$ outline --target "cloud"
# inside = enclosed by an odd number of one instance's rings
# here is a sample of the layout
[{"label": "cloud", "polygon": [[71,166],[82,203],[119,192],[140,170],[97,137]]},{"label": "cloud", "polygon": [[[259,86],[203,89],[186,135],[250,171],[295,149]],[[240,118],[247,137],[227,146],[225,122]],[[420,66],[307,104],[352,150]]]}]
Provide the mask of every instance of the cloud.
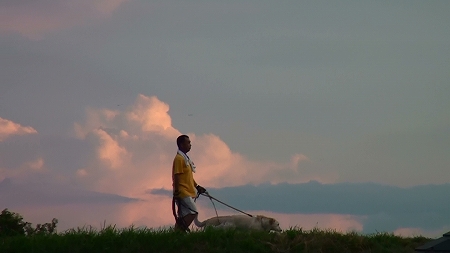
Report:
[{"label": "cloud", "polygon": [[[233,187],[208,188],[211,195],[221,201],[246,212],[255,213],[268,212],[284,220],[283,225],[288,227],[296,225],[309,228],[313,225],[307,217],[314,218],[320,228],[339,228],[345,231],[352,229],[366,233],[374,233],[378,231],[389,231],[404,235],[410,235],[415,228],[420,228],[422,233],[436,235],[436,231],[440,233],[449,226],[448,217],[450,206],[446,201],[445,193],[450,190],[450,184],[434,185],[424,185],[407,188],[403,188],[372,183],[347,183],[323,184],[313,181],[308,183],[294,184],[270,184],[248,185]],[[169,196],[172,192],[162,189],[155,189],[147,192],[152,194]],[[203,207],[212,208],[208,198],[202,197],[197,201]],[[217,203],[216,208],[221,212],[228,210],[226,206]]]},{"label": "cloud", "polygon": [[[262,215],[274,218],[279,222],[282,229],[301,228],[304,230],[308,230],[316,228],[327,229],[335,229],[342,232],[355,231],[361,232],[363,229],[363,218],[354,215],[332,214],[303,214],[299,213],[295,214],[290,214],[279,212],[275,212],[264,210],[245,210],[245,212],[254,215]],[[235,215],[240,213],[228,208],[227,209],[219,208],[222,205],[218,203],[215,204],[217,208],[217,214],[211,203],[205,203],[201,200],[202,204],[200,206],[199,220],[204,220],[213,217],[217,215],[222,216],[227,215]]]},{"label": "cloud", "polygon": [[141,202],[143,201],[135,198],[130,198],[114,194],[96,192],[80,188],[64,182],[54,181],[55,175],[47,174],[43,176],[29,175],[25,176],[10,178],[6,178],[0,181],[0,201],[4,207],[23,216],[25,221],[35,224],[40,223],[50,222],[53,217],[59,220],[58,227],[58,231],[63,231],[67,229],[92,225],[100,229],[103,221],[114,222],[123,227],[128,227],[131,223],[122,222],[122,206],[129,205],[134,202]]},{"label": "cloud", "polygon": [[[70,138],[63,137],[41,136],[35,140],[25,139],[21,140],[25,144],[29,141],[34,142],[33,151],[22,156],[20,160],[26,160],[27,170],[20,170],[13,162],[5,175],[28,182],[40,179],[43,185],[53,181],[53,190],[62,194],[67,192],[63,185],[95,193],[142,199],[142,202],[128,203],[115,202],[99,203],[99,210],[103,210],[103,206],[114,206],[114,214],[105,214],[105,217],[121,225],[138,224],[150,226],[172,225],[173,218],[170,212],[170,197],[151,194],[147,193],[149,189],[160,188],[170,192],[172,183],[170,174],[173,159],[176,152],[176,137],[182,133],[174,127],[169,112],[170,106],[154,96],[139,95],[131,106],[115,110],[100,108],[87,108],[85,120],[74,124],[74,137]],[[252,161],[230,149],[227,144],[214,134],[197,135],[192,133],[187,133],[192,139],[193,147],[191,156],[197,164],[198,170],[195,176],[197,181],[207,187],[214,186],[218,187],[243,185],[248,183],[257,184],[264,182],[282,182],[288,178],[290,182],[300,182],[308,179],[302,177],[302,166],[306,163],[313,163],[303,154],[294,154],[292,160],[282,163],[271,163]],[[38,208],[52,212],[58,210],[73,213],[61,205],[69,206],[79,202],[79,212],[94,206],[91,193],[87,194],[83,191],[73,191],[78,198],[72,202],[70,197],[67,203],[60,203],[54,195],[55,202],[49,202],[47,195],[52,196],[45,189],[28,191],[25,182],[23,191],[17,190],[22,199],[31,196],[38,202],[29,202]],[[96,212],[87,217],[80,215],[70,218],[87,221],[102,216]],[[4,200],[7,205],[15,205],[12,199]],[[27,214],[32,213],[28,208],[19,206]],[[43,202],[52,207],[44,207]],[[64,226],[75,223],[66,222]]]},{"label": "cloud", "polygon": [[[170,172],[176,149],[175,139],[182,133],[174,127],[169,112],[170,106],[154,96],[147,96],[140,94],[132,105],[121,110],[88,108],[86,112],[87,116],[84,122],[75,123],[74,128],[77,138],[87,142],[96,150],[96,155],[89,160],[87,165],[77,170],[77,179],[81,183],[96,190],[104,192],[112,192],[128,196],[143,195],[147,189],[156,188],[172,189]],[[196,163],[199,169],[195,177],[198,182],[206,186],[233,186],[251,183],[257,184],[263,182],[277,183],[286,181],[296,183],[312,179],[303,177],[302,168],[305,162],[312,163],[304,154],[294,154],[292,160],[285,163],[266,163],[252,161],[233,151],[217,136],[213,134],[198,135],[191,133],[187,133],[191,138],[193,145],[191,156]],[[321,175],[316,174],[311,177],[321,180]]]},{"label": "cloud", "polygon": [[[154,96],[147,96],[140,94],[130,106],[115,110],[104,108],[86,108],[86,118],[82,121],[74,123],[74,137],[47,136],[36,134],[34,138],[24,137],[0,143],[1,157],[0,167],[3,177],[19,178],[26,181],[32,181],[39,177],[45,182],[56,182],[60,184],[55,190],[65,184],[72,187],[133,198],[141,198],[151,202],[160,196],[150,196],[145,192],[149,189],[159,188],[170,190],[172,186],[170,173],[173,159],[176,152],[176,137],[182,133],[172,125],[172,119],[169,114],[170,106]],[[193,148],[190,154],[198,168],[195,178],[198,182],[206,187],[226,187],[269,182],[274,184],[282,182],[300,183],[315,179],[321,182],[332,182],[329,176],[303,169],[315,163],[303,154],[293,154],[291,160],[283,163],[253,161],[238,153],[232,151],[219,136],[212,134],[197,135],[192,133],[187,133],[192,138]]]},{"label": "cloud", "polygon": [[450,230],[450,228],[447,224],[447,226],[440,227],[442,228],[432,230],[415,227],[404,228],[400,228],[393,231],[394,234],[406,237],[427,236],[431,238],[435,238],[439,237],[445,233]]},{"label": "cloud", "polygon": [[17,135],[36,134],[38,132],[33,128],[28,126],[26,127],[19,125],[21,124],[14,123],[14,122],[0,117],[0,142],[6,139],[7,137],[15,135]]},{"label": "cloud", "polygon": [[141,125],[142,131],[147,132],[151,132],[168,129],[173,130],[171,119],[168,113],[169,109],[168,104],[162,102],[156,97],[147,97],[141,94],[140,94],[137,99],[136,103],[132,108],[130,112],[127,113],[127,116],[130,121],[134,121]]},{"label": "cloud", "polygon": [[[271,210],[275,212],[298,213],[329,213],[359,215],[375,215],[384,213],[401,216],[409,214],[420,214],[431,213],[442,214],[450,212],[450,204],[444,203],[434,204],[440,200],[445,199],[445,192],[450,191],[450,184],[434,185],[424,185],[406,188],[370,183],[344,183],[326,184],[313,181],[307,183],[295,184],[280,183],[275,185],[271,184],[249,185],[234,187],[226,187],[218,189],[212,188],[211,190],[223,199],[247,209]],[[263,198],[267,201],[257,201]]]},{"label": "cloud", "polygon": [[64,0],[50,1],[47,0],[43,1],[17,1],[0,4],[0,32],[17,32],[31,39],[40,39],[47,33],[83,24],[90,20],[93,20],[110,16],[119,6],[129,0],[90,0],[72,1]]},{"label": "cloud", "polygon": [[103,203],[126,203],[132,201],[138,201],[138,199],[125,197],[119,195],[104,193],[100,193],[79,188],[68,185],[63,185],[56,182],[50,182],[41,178],[34,181],[36,182],[14,178],[5,178],[0,183],[1,192],[0,197],[2,203],[8,203],[8,206],[13,207],[27,206],[48,205],[82,204]]},{"label": "cloud", "polygon": [[43,168],[44,162],[43,158],[39,158],[35,160],[27,163],[27,166],[32,169],[38,171],[42,170]]},{"label": "cloud", "polygon": [[[7,177],[24,175],[30,172],[34,173],[38,173],[44,170],[43,166],[44,160],[36,150],[36,137],[38,133],[33,127],[27,126],[23,126],[14,122],[0,117],[0,181]],[[33,135],[31,138],[27,135]]]},{"label": "cloud", "polygon": [[99,129],[94,131],[98,136],[101,142],[101,145],[98,149],[98,155],[100,159],[104,161],[109,163],[109,167],[113,169],[121,167],[123,164],[124,160],[128,154],[128,153],[124,148],[120,147],[116,140],[115,140],[102,129]]},{"label": "cloud", "polygon": [[[92,223],[99,224],[105,219],[120,226],[137,225],[156,227],[172,225],[173,221],[171,211],[171,168],[176,149],[176,137],[182,133],[172,125],[169,105],[155,97],[140,94],[132,105],[116,110],[101,108],[86,108],[86,119],[74,124],[74,137],[41,136],[32,128],[26,128],[6,120],[8,126],[8,139],[0,143],[2,149],[0,168],[4,180],[0,183],[2,203],[36,219],[45,214],[67,220],[61,223],[61,228]],[[344,231],[355,230],[370,233],[377,231],[394,231],[401,234],[411,233],[416,228],[422,228],[424,233],[441,230],[445,223],[450,206],[436,203],[439,199],[445,199],[444,193],[449,191],[449,185],[425,186],[402,188],[371,183],[360,184],[338,183],[336,173],[317,173],[317,163],[302,153],[294,153],[287,162],[253,161],[234,151],[217,135],[187,133],[191,138],[193,147],[190,153],[198,168],[194,179],[207,188],[211,194],[224,202],[249,212],[272,216],[280,220],[283,228],[298,226],[305,228],[333,228]],[[214,216],[215,212],[208,199],[198,199],[202,218]],[[217,207],[221,215],[234,213],[221,206]],[[26,135],[17,135],[18,131]]]},{"label": "cloud", "polygon": [[176,149],[174,141],[180,132],[171,126],[171,120],[168,114],[168,105],[154,97],[147,97],[140,94],[133,105],[123,111],[113,111],[106,109],[98,109],[88,108],[86,122],[75,124],[75,131],[78,138],[87,142],[96,150],[96,156],[91,157],[86,166],[77,171],[79,181],[89,187],[106,192],[122,193],[128,195],[138,194],[151,186],[162,186],[171,187],[171,178],[167,171],[170,171],[172,155]]}]

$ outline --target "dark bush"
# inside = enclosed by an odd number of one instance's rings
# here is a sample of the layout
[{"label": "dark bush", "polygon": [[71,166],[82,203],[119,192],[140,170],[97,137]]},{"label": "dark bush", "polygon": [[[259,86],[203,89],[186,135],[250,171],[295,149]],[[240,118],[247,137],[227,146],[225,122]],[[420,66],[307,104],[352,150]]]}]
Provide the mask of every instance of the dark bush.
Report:
[{"label": "dark bush", "polygon": [[0,215],[0,237],[9,236],[22,236],[29,235],[27,236],[38,234],[51,234],[56,233],[56,225],[58,222],[58,220],[54,218],[52,219],[51,223],[37,224],[35,229],[30,222],[25,222],[20,214],[8,211],[8,209],[4,209]]},{"label": "dark bush", "polygon": [[0,236],[12,236],[25,235],[25,228],[28,224],[29,223],[23,221],[23,217],[20,215],[13,212],[8,211],[8,209],[5,209],[1,212],[0,217]]}]

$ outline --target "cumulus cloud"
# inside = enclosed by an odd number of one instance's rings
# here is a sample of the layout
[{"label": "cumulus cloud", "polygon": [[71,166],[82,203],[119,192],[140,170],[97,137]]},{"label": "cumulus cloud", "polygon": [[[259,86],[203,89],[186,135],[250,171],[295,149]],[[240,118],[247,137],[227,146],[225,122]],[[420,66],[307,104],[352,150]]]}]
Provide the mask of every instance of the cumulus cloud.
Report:
[{"label": "cumulus cloud", "polygon": [[[74,136],[69,138],[41,136],[31,127],[26,127],[1,118],[1,135],[4,141],[0,142],[0,174],[1,202],[37,222],[48,221],[55,217],[60,219],[60,229],[66,229],[76,226],[101,224],[105,221],[124,227],[131,225],[155,227],[173,225],[173,218],[171,212],[171,168],[176,149],[176,137],[182,133],[172,125],[169,105],[154,96],[139,95],[131,106],[115,110],[100,108],[86,108],[86,119],[74,124]],[[448,185],[411,188],[407,190],[393,187],[370,184],[336,184],[337,175],[316,172],[317,163],[304,154],[294,153],[287,162],[254,161],[232,150],[218,135],[185,133],[191,137],[193,146],[190,155],[197,164],[196,181],[208,188],[211,194],[224,202],[253,214],[261,214],[277,218],[284,229],[295,226],[310,229],[315,227],[336,229],[342,231],[353,230],[367,232],[386,229],[398,234],[429,233],[440,230],[448,210],[448,205],[441,205],[431,208],[430,195],[438,196],[447,191]],[[200,219],[206,219],[216,214],[208,199],[202,198],[198,202],[201,212]],[[219,215],[235,214],[234,211],[218,206]],[[413,198],[426,205],[422,206],[413,205],[408,200]],[[430,222],[417,223],[418,217],[430,217]]]},{"label": "cumulus cloud", "polygon": [[41,171],[43,168],[44,162],[43,158],[39,158],[33,161],[28,162],[27,165],[30,168],[37,171]]},{"label": "cumulus cloud", "polygon": [[40,39],[44,35],[50,32],[56,31],[85,23],[86,21],[109,16],[123,3],[129,0],[87,0],[75,1],[63,0],[51,1],[46,0],[42,1],[10,1],[0,4],[0,32],[17,32],[27,37],[34,39]]},{"label": "cumulus cloud", "polygon": [[33,128],[28,126],[24,127],[19,124],[14,122],[0,117],[0,142],[7,138],[7,137],[15,135],[19,135],[34,134],[38,132]]},{"label": "cumulus cloud", "polygon": [[100,159],[108,163],[110,168],[114,169],[118,168],[122,166],[126,157],[127,157],[128,153],[124,148],[119,146],[118,142],[114,139],[106,131],[99,129],[94,131],[98,136],[101,142],[100,146],[98,149],[98,155]]},{"label": "cumulus cloud", "polygon": [[[170,106],[154,96],[147,96],[140,94],[130,106],[115,110],[104,108],[87,108],[85,120],[74,123],[74,136],[69,138],[60,138],[41,136],[33,142],[33,151],[21,157],[22,162],[10,163],[9,169],[2,169],[7,177],[21,179],[26,182],[38,180],[43,185],[53,182],[59,183],[54,186],[54,192],[68,192],[60,189],[65,185],[92,192],[88,194],[80,193],[79,201],[84,200],[77,208],[81,211],[91,208],[97,204],[90,202],[93,192],[143,200],[130,203],[110,202],[101,204],[98,210],[103,210],[104,205],[113,206],[114,214],[104,214],[104,218],[125,226],[130,224],[152,226],[172,225],[173,217],[169,211],[171,198],[165,195],[149,194],[149,189],[163,189],[170,192],[172,187],[171,170],[173,159],[176,153],[176,139],[181,132],[172,125],[172,119],[169,114]],[[232,151],[229,147],[219,136],[212,134],[197,135],[192,133],[183,133],[190,136],[193,146],[190,156],[196,163],[198,170],[194,176],[198,182],[206,187],[227,187],[251,184],[256,185],[265,182],[273,184],[284,182],[298,183],[308,181],[314,178],[321,178],[321,183],[330,180],[325,176],[304,171],[304,166],[314,164],[309,158],[302,154],[293,154],[291,160],[281,163],[253,161],[238,153]],[[35,190],[33,199],[46,201],[47,207],[32,207],[53,212],[60,210],[64,211],[63,217],[72,212],[63,207],[72,204],[53,201],[47,197],[47,192]],[[103,215],[97,211],[88,218],[81,214],[71,219],[101,222],[97,219]],[[16,124],[12,124],[16,130],[7,132],[33,132],[31,128],[24,128]],[[24,212],[34,215],[29,207],[19,206]],[[205,214],[212,214],[213,210],[206,206],[203,210]],[[21,196],[26,197],[30,192],[25,190]],[[66,222],[64,227],[74,223]],[[5,146],[5,150],[11,149]]]},{"label": "cumulus cloud", "polygon": [[[97,155],[90,160],[88,166],[81,168],[76,172],[78,180],[88,186],[100,191],[109,192],[131,196],[135,194],[145,194],[146,189],[157,188],[171,189],[171,168],[176,149],[175,139],[182,133],[174,127],[169,112],[170,106],[154,96],[147,96],[140,94],[132,105],[122,111],[105,109],[88,108],[85,122],[75,123],[75,130],[77,138],[87,141],[97,150]],[[304,154],[294,154],[292,160],[285,163],[266,163],[250,160],[238,153],[234,152],[216,135],[212,134],[196,135],[192,133],[187,133],[191,138],[193,146],[190,155],[199,168],[195,177],[198,182],[206,186],[213,185],[217,187],[242,185],[250,183],[257,184],[264,182],[278,183],[287,181],[295,183],[308,181],[312,178],[304,178],[301,169],[304,162],[311,162]]]},{"label": "cumulus cloud", "polygon": [[174,154],[174,141],[180,132],[171,126],[171,119],[168,113],[168,105],[154,97],[139,95],[134,104],[123,111],[113,111],[106,109],[100,109],[88,108],[85,122],[75,124],[76,137],[89,143],[96,151],[97,156],[92,157],[86,166],[77,170],[77,175],[80,182],[99,191],[119,193],[129,195],[138,194],[147,188],[155,185],[170,187],[171,183],[170,171],[172,155]]},{"label": "cumulus cloud", "polygon": [[160,130],[174,130],[172,126],[171,118],[168,113],[169,109],[169,105],[160,101],[157,97],[147,97],[141,94],[138,97],[136,102],[132,108],[127,114],[127,118],[131,121],[137,122],[141,127],[142,131],[147,132],[157,132]]}]

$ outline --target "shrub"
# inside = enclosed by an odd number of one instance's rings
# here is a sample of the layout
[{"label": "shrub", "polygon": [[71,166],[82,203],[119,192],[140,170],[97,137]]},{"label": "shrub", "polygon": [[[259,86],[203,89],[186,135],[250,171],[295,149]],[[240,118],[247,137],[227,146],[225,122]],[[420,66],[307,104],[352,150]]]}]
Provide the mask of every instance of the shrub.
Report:
[{"label": "shrub", "polygon": [[0,215],[0,237],[7,236],[20,236],[29,235],[27,236],[38,234],[51,234],[56,233],[56,225],[58,222],[58,220],[54,218],[52,219],[51,223],[37,224],[35,229],[30,222],[25,222],[20,214],[8,211],[8,209],[4,209]]},{"label": "shrub", "polygon": [[8,209],[5,209],[1,212],[0,217],[0,236],[10,236],[25,235],[25,228],[28,224],[29,223],[23,221],[23,217],[20,215],[13,212],[8,211]]}]

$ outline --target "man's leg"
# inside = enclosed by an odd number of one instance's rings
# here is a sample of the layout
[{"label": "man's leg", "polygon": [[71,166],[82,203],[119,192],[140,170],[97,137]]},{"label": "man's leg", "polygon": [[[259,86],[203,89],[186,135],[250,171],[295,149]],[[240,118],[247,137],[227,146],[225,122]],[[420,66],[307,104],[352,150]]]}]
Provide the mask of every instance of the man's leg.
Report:
[{"label": "man's leg", "polygon": [[184,223],[185,223],[187,227],[189,227],[195,218],[197,214],[189,214],[183,217]]},{"label": "man's leg", "polygon": [[197,209],[193,200],[191,197],[187,197],[180,200],[178,200],[177,204],[179,209],[178,210],[178,214],[180,218],[178,218],[176,226],[177,229],[180,229],[185,231],[189,231],[189,227],[195,218],[197,214]]},{"label": "man's leg", "polygon": [[177,231],[186,232],[186,231],[183,218],[178,218],[176,221],[175,226],[175,230]]},{"label": "man's leg", "polygon": [[198,214],[187,214],[187,215],[181,218],[179,218],[175,225],[175,229],[183,232],[190,231],[189,228],[189,227],[195,218],[195,216]]}]

